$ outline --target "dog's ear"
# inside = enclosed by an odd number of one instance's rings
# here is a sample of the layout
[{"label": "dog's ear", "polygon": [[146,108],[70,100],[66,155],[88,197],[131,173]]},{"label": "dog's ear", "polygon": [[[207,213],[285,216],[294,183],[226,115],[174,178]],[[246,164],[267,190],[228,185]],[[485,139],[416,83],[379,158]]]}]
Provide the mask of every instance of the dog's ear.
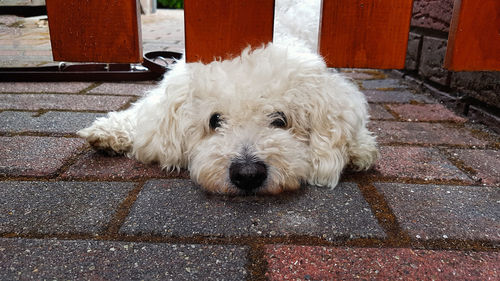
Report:
[{"label": "dog's ear", "polygon": [[302,112],[302,122],[309,142],[311,167],[308,182],[314,185],[333,187],[337,185],[342,171],[350,160],[350,146],[357,138],[357,132],[365,126],[367,116],[366,109],[366,102],[362,94],[353,84],[337,74],[331,73],[326,68],[302,79],[300,91],[304,97],[299,98],[301,104],[296,105]]},{"label": "dog's ear", "polygon": [[139,101],[140,105],[138,113],[138,120],[136,134],[132,154],[140,161],[148,163],[151,162],[158,162],[163,169],[176,170],[186,167],[187,161],[186,156],[185,131],[188,125],[189,118],[185,116],[187,111],[185,107],[189,94],[189,78],[188,71],[184,63],[175,67],[162,81],[163,85],[153,91],[144,99]]}]

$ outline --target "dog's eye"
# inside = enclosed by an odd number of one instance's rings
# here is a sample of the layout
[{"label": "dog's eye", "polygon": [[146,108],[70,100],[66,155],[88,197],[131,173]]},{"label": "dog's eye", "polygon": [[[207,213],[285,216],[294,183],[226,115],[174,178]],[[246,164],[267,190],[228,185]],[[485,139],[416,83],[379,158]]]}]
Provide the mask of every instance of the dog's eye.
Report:
[{"label": "dog's eye", "polygon": [[212,130],[214,130],[219,127],[221,126],[222,118],[221,120],[221,115],[218,113],[213,113],[209,121],[209,125]]},{"label": "dog's eye", "polygon": [[287,120],[285,114],[282,112],[275,112],[270,115],[271,118],[273,119],[270,125],[277,128],[286,128],[287,126]]}]

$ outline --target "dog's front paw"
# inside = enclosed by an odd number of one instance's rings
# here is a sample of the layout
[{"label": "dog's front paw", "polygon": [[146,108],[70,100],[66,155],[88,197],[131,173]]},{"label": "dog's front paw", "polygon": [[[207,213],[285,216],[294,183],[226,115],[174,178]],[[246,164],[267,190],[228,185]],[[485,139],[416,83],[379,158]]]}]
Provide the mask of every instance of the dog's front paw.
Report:
[{"label": "dog's front paw", "polygon": [[124,154],[131,149],[131,141],[129,137],[121,132],[114,132],[106,131],[94,125],[92,126],[81,130],[77,132],[77,135],[81,137],[86,139],[91,146],[95,150],[109,155]]}]

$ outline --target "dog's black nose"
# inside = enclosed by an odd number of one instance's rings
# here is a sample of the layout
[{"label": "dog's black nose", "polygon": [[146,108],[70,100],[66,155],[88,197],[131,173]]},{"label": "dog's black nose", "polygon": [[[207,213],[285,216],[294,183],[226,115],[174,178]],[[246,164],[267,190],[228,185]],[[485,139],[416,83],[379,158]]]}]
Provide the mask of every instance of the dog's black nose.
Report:
[{"label": "dog's black nose", "polygon": [[246,191],[250,191],[254,190],[258,188],[263,184],[267,177],[267,168],[266,164],[261,161],[247,161],[243,162],[234,162],[230,165],[229,172],[230,179],[233,184],[242,190]]}]

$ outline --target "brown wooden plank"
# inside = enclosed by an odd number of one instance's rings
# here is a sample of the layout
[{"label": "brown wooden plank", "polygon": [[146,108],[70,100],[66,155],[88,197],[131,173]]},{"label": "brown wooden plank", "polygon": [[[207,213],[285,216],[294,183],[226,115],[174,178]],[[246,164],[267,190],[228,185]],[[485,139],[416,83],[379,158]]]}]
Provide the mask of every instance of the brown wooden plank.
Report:
[{"label": "brown wooden plank", "polygon": [[320,34],[319,51],[324,56],[328,66],[333,67],[380,68],[378,69],[399,68],[404,67],[411,14],[413,0],[323,0]]},{"label": "brown wooden plank", "polygon": [[199,0],[185,0],[184,6],[186,57],[186,62],[195,62],[200,61],[204,63],[208,63],[218,58],[226,59],[239,55],[244,48],[248,46],[258,47],[265,43],[272,41],[273,35],[274,9],[274,0],[219,0],[215,1]]},{"label": "brown wooden plank", "polygon": [[466,70],[473,71],[485,70],[496,71],[500,71],[500,0],[456,0],[455,2],[448,42],[447,53],[445,59],[445,67],[454,71],[462,71]]},{"label": "brown wooden plank", "polygon": [[134,0],[47,0],[46,4],[48,16],[52,49],[54,60],[59,61],[84,62],[129,63],[142,62],[142,50],[138,1]]}]

